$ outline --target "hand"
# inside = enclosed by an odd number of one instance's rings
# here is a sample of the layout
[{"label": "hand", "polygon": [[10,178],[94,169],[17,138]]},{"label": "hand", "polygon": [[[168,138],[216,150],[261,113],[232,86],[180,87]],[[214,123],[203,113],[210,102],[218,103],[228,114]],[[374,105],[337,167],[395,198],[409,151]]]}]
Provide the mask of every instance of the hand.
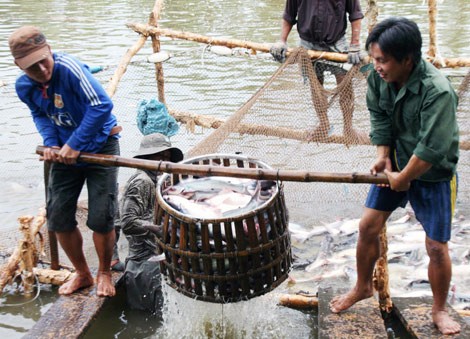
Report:
[{"label": "hand", "polygon": [[78,156],[80,155],[80,151],[75,150],[71,148],[68,144],[65,144],[60,150],[58,156],[58,162],[69,165],[76,164]]},{"label": "hand", "polygon": [[279,42],[273,44],[270,49],[270,53],[276,61],[282,63],[285,61],[286,57],[287,47],[288,49],[287,43],[279,41]]},{"label": "hand", "polygon": [[350,63],[354,65],[358,64],[363,60],[364,56],[361,51],[361,49],[360,44],[350,44],[347,59],[348,57],[348,63]]},{"label": "hand", "polygon": [[385,168],[384,172],[388,179],[390,184],[390,188],[395,191],[399,192],[403,191],[407,191],[410,187],[410,182],[408,181],[402,181],[400,177],[400,172],[392,172],[386,169]]},{"label": "hand", "polygon": [[163,230],[161,225],[155,225],[152,224],[144,226],[151,232],[159,238],[162,238],[163,234]]},{"label": "hand", "polygon": [[49,147],[45,148],[42,156],[40,156],[40,160],[55,162],[58,158],[58,154],[56,154],[55,150],[60,150],[60,147],[58,146],[51,146],[53,147]]},{"label": "hand", "polygon": [[[381,172],[387,171],[391,171],[392,169],[392,163],[389,157],[378,157],[373,165],[371,166],[370,171],[372,175],[376,175]],[[382,187],[390,187],[390,185],[388,184],[377,184],[377,186]]]}]

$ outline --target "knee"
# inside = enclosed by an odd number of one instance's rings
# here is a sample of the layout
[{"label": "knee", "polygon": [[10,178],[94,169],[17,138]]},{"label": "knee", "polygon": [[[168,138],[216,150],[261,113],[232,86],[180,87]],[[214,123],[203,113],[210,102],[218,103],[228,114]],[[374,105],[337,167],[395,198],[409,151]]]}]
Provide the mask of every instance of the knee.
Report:
[{"label": "knee", "polygon": [[429,238],[426,238],[426,249],[428,254],[431,261],[435,263],[441,263],[445,261],[448,257],[448,248],[447,243],[444,243],[433,240]]},{"label": "knee", "polygon": [[359,224],[359,236],[364,239],[375,239],[378,235],[379,234],[381,229],[382,229],[382,225],[380,225],[377,223],[372,222],[369,220],[361,220]]}]

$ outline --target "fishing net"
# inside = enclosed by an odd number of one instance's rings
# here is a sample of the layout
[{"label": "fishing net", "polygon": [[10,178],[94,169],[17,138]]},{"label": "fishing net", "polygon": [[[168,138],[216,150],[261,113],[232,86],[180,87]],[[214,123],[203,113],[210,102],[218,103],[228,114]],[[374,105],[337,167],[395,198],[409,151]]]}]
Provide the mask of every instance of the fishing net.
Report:
[{"label": "fishing net", "polygon": [[[347,72],[343,67],[326,62],[312,62],[303,47],[294,51],[287,60],[273,75],[262,88],[221,126],[193,148],[189,153],[195,155],[222,152],[239,152],[262,160],[274,167],[280,169],[325,172],[367,172],[375,153],[368,141],[369,119],[365,105],[366,73],[357,66],[353,67]],[[321,183],[285,182],[284,187],[291,218],[305,224],[311,224],[339,217],[346,217],[352,213],[358,216],[368,185],[362,185]],[[323,76],[323,86],[318,77]]]},{"label": "fishing net", "polygon": [[[170,113],[184,128],[171,138],[173,145],[183,150],[186,158],[214,153],[239,153],[261,160],[275,169],[296,170],[335,173],[367,173],[375,157],[375,147],[368,143],[369,115],[365,102],[367,67],[354,66],[346,71],[346,66],[324,64],[323,79],[319,79],[313,62],[302,48],[293,51],[286,62],[279,67],[273,61],[249,56],[242,51],[238,51],[243,60],[228,71],[223,63],[234,56],[209,55],[204,48],[201,58],[201,49],[188,46],[200,59],[189,53],[187,58],[175,58],[164,64],[166,104]],[[315,182],[309,183],[284,181],[283,186],[290,221],[311,227],[340,218],[359,218],[368,188],[368,184],[333,183]],[[155,66],[138,53],[129,64],[113,98],[117,118],[125,128],[121,134],[121,154],[129,158],[137,151],[142,135],[135,123],[139,102],[156,97]],[[468,213],[465,209],[470,200],[469,169],[470,126],[468,118],[470,103],[470,72],[455,85],[460,99],[457,113],[461,137],[461,149],[459,165],[459,191],[457,205],[457,216]],[[41,142],[25,110],[24,122],[30,127],[26,135],[18,135],[25,147],[12,158],[7,144],[4,149],[11,161],[0,165],[6,180],[21,175],[26,185],[43,180],[42,164],[31,151]],[[211,73],[225,73],[236,81],[242,81],[247,68],[262,81],[246,80],[247,84],[232,91],[232,82],[222,89],[211,77]],[[5,227],[0,245],[0,253],[10,253],[18,238],[17,224],[9,221],[9,227]],[[14,94],[14,85],[0,88],[5,97],[5,103],[13,109],[25,109]],[[91,244],[91,234],[85,225],[87,205],[83,203],[79,219],[86,243]],[[113,74],[115,67],[109,67],[95,75],[105,86]],[[119,183],[122,187],[135,169],[120,168]],[[15,162],[25,163],[23,172],[19,173]],[[92,247],[86,257],[97,258]],[[67,263],[66,255],[60,254],[61,262]],[[191,113],[187,112],[188,105],[192,106]],[[23,202],[28,205],[26,194]],[[337,77],[342,80],[338,86]]]}]

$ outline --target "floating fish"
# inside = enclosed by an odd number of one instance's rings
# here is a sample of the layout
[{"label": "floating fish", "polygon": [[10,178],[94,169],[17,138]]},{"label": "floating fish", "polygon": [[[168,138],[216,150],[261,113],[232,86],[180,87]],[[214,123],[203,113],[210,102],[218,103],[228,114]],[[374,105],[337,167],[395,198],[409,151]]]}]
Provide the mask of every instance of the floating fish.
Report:
[{"label": "floating fish", "polygon": [[225,46],[211,46],[207,49],[210,51],[215,54],[222,56],[228,56],[233,54],[233,50]]},{"label": "floating fish", "polygon": [[165,61],[171,58],[171,56],[168,52],[164,51],[160,51],[152,54],[147,57],[147,62],[152,63],[160,63]]}]

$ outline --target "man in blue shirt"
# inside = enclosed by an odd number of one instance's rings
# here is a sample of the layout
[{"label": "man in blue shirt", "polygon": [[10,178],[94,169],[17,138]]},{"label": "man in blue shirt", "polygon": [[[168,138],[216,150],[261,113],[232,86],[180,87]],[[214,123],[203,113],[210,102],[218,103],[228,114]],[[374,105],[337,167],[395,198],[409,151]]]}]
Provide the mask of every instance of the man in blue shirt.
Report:
[{"label": "man in blue shirt", "polygon": [[86,181],[89,201],[87,226],[93,231],[93,239],[98,256],[99,264],[96,282],[98,296],[115,296],[115,289],[111,279],[110,265],[115,237],[114,226],[114,217],[116,208],[117,180],[117,168],[86,164],[76,164],[80,152],[120,155],[118,136],[120,128],[117,124],[116,117],[112,114],[113,104],[101,85],[91,74],[88,67],[70,55],[53,53],[43,34],[38,28],[31,26],[23,26],[12,33],[9,39],[9,45],[16,64],[24,73],[19,76],[16,82],[16,90],[19,97],[30,109],[36,127],[43,139],[46,148],[43,155],[43,160],[52,162],[47,198],[47,217],[49,230],[55,232],[58,240],[76,270],[74,277],[59,288],[59,293],[66,295],[95,284],[83,251],[83,240],[75,217],[79,195]]}]

